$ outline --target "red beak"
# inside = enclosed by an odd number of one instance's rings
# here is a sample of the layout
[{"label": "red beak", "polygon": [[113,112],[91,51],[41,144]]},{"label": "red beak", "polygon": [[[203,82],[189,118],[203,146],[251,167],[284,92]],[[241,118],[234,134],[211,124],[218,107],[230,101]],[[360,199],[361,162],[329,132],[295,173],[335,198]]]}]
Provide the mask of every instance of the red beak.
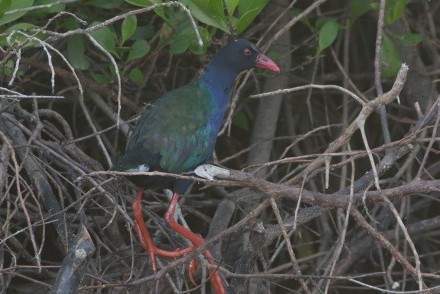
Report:
[{"label": "red beak", "polygon": [[259,53],[256,60],[256,67],[266,69],[273,72],[280,72],[280,69],[276,63],[272,60],[262,53]]}]

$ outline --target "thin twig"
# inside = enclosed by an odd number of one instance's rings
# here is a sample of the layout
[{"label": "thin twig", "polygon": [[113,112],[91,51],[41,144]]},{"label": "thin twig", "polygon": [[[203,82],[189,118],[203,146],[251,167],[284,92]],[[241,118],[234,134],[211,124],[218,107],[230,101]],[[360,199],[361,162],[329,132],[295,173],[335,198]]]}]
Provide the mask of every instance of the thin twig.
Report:
[{"label": "thin twig", "polygon": [[351,138],[356,130],[357,130],[359,125],[359,121],[366,120],[379,106],[387,104],[394,100],[398,96],[402,89],[406,80],[408,69],[408,65],[402,64],[393,86],[388,92],[383,95],[377,97],[364,105],[361,110],[356,119],[345,129],[343,134],[330,144],[326,151],[325,151],[321,157],[316,159],[312,162],[299,174],[291,179],[286,183],[291,184],[296,183],[306,174],[311,174],[312,171],[321,166],[321,164],[325,161],[325,157],[327,153],[334,152],[344,145],[348,143]]},{"label": "thin twig", "polygon": [[[382,43],[384,22],[385,8],[386,0],[380,0],[379,14],[378,18],[377,31],[375,46],[374,72],[376,91],[377,95],[380,96],[383,94],[383,90],[381,82],[381,70],[382,66],[381,61]],[[387,144],[391,142],[391,138],[388,125],[386,108],[385,105],[380,105],[379,110],[382,128],[384,140],[384,143]]]},{"label": "thin twig", "polygon": [[[393,256],[414,278],[414,279],[419,280],[419,275],[420,271],[417,271],[399,251],[381,234],[373,227],[368,223],[362,215],[357,209],[353,208],[350,212],[351,216],[356,220],[359,225],[363,228],[373,237],[385,248],[390,252]],[[427,289],[427,286],[421,281],[422,289]]]},{"label": "thin twig", "polygon": [[347,89],[337,85],[322,85],[312,84],[308,84],[306,85],[300,86],[292,88],[282,89],[268,92],[259,94],[250,95],[250,98],[260,98],[277,95],[282,94],[286,94],[298,91],[302,91],[308,89],[335,89],[347,94],[353,98],[363,107],[366,103],[363,99],[354,93]]},{"label": "thin twig", "polygon": [[[301,275],[301,270],[296,259],[290,239],[284,226],[283,223],[278,207],[275,200],[271,196],[270,201],[270,203],[275,215],[277,221],[280,226],[281,230],[287,249],[292,265],[295,275]],[[299,279],[301,286],[305,293],[311,293],[304,279]]]}]

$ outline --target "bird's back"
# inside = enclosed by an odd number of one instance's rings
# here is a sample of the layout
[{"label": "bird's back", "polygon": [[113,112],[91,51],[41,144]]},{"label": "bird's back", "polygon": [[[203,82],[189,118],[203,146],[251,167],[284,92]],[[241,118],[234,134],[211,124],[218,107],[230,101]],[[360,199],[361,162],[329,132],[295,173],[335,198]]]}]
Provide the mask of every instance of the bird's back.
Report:
[{"label": "bird's back", "polygon": [[118,161],[113,169],[122,171],[133,170],[155,170],[176,173],[188,171],[205,162],[211,157],[214,147],[218,130],[217,123],[213,123],[213,119],[216,115],[216,105],[210,92],[200,82],[194,82],[167,93],[146,109],[140,118],[128,141],[125,153]]}]

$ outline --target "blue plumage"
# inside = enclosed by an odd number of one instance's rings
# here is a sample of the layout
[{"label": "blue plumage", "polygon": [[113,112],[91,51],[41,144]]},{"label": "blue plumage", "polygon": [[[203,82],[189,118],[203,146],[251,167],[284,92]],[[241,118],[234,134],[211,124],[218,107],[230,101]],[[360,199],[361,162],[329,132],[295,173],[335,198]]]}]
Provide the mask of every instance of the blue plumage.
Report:
[{"label": "blue plumage", "polygon": [[[139,168],[175,173],[191,171],[211,158],[215,145],[217,136],[227,107],[228,101],[234,81],[237,75],[244,70],[259,67],[278,72],[279,70],[275,63],[259,52],[255,45],[243,39],[238,39],[222,49],[217,56],[213,59],[199,79],[185,86],[176,89],[165,94],[144,111],[132,133],[128,141],[125,152],[112,169],[122,171],[138,170]],[[141,186],[150,186],[172,184],[175,192],[182,193],[189,186],[187,182],[173,178],[133,176],[129,179]]]}]

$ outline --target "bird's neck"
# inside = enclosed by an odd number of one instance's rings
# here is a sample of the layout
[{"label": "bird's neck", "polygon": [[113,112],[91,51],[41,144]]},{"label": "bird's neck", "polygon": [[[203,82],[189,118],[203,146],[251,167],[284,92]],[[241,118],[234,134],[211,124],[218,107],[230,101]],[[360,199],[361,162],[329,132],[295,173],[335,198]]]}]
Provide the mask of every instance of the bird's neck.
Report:
[{"label": "bird's neck", "polygon": [[238,74],[239,73],[233,70],[223,64],[216,59],[214,59],[208,66],[200,78],[201,82],[207,85],[208,89],[212,94],[218,107],[223,110],[226,109],[231,91],[234,81]]}]

